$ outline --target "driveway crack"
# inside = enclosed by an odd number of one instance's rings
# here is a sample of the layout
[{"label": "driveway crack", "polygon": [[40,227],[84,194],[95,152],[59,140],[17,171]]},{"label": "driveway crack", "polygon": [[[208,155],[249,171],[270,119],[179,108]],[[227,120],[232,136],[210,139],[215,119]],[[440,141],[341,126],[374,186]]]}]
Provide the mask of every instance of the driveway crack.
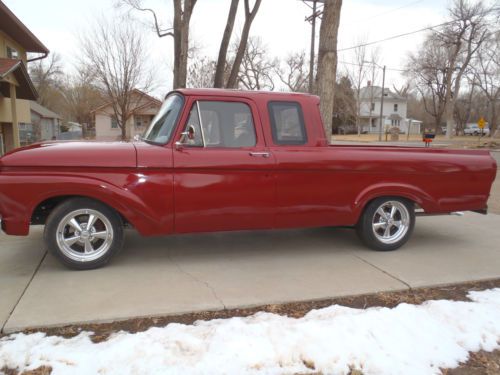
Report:
[{"label": "driveway crack", "polygon": [[46,249],[43,255],[40,259],[38,263],[29,280],[25,286],[21,294],[17,300],[15,304],[10,311],[7,318],[5,320],[0,328],[0,333],[4,332],[5,327],[11,318],[15,310],[24,296],[27,290],[31,284],[33,280],[37,274],[42,264],[48,253]]},{"label": "driveway crack", "polygon": [[413,289],[410,284],[399,278],[395,276],[381,268],[370,262],[359,256],[354,254],[353,256],[365,263],[380,271],[393,279],[405,285],[410,291],[413,290]]},{"label": "driveway crack", "polygon": [[206,281],[200,279],[194,275],[182,268],[180,264],[174,260],[173,259],[170,253],[168,255],[168,259],[173,263],[180,272],[186,275],[198,283],[201,284],[205,285],[211,292],[214,298],[222,305],[223,309],[223,310],[227,310],[227,308],[223,301],[218,295],[215,289],[212,285]]}]

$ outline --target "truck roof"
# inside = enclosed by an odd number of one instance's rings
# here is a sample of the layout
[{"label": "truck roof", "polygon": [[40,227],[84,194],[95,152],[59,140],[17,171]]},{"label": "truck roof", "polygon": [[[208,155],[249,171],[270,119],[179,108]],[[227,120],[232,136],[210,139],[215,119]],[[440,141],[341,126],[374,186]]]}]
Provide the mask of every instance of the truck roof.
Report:
[{"label": "truck roof", "polygon": [[288,98],[292,100],[301,97],[315,98],[318,102],[320,97],[307,93],[284,92],[268,91],[256,91],[232,89],[204,88],[185,88],[173,90],[174,92],[178,92],[184,95],[189,96],[193,95],[196,96],[221,96],[234,97],[257,98],[270,100],[274,99],[281,100],[285,100]]}]

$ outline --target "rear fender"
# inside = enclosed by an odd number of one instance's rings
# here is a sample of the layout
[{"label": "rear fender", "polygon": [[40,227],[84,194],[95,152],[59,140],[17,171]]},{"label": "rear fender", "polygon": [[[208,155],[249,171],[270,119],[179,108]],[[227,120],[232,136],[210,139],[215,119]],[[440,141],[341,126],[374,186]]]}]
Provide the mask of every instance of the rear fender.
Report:
[{"label": "rear fender", "polygon": [[369,186],[359,193],[354,202],[353,211],[357,223],[364,209],[369,202],[377,198],[389,196],[392,197],[399,197],[407,199],[415,203],[426,211],[432,211],[436,209],[437,205],[434,199],[427,193],[421,189],[412,185],[402,184],[384,184],[382,183]]}]

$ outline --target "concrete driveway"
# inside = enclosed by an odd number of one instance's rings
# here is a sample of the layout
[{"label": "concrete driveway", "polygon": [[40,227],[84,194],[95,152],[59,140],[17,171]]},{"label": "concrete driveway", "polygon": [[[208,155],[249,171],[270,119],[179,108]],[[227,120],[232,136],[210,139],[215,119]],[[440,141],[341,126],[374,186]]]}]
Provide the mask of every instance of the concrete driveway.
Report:
[{"label": "concrete driveway", "polygon": [[141,238],[132,231],[127,232],[126,246],[108,267],[99,270],[80,272],[67,270],[43,250],[41,228],[33,228],[29,238],[13,238],[0,235],[0,323],[6,333],[29,327],[52,326],[86,322],[107,321],[135,317],[161,315],[333,297],[500,277],[500,215],[483,215],[468,213],[463,217],[419,217],[413,238],[405,247],[395,252],[381,253],[366,249],[360,244],[352,230],[328,228],[269,232],[245,232],[153,238]]}]

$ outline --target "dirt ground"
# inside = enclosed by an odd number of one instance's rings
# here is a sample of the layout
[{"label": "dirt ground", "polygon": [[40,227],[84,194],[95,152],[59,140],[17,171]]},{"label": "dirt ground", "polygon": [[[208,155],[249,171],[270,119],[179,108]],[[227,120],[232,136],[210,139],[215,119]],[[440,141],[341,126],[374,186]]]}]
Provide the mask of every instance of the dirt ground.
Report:
[{"label": "dirt ground", "polygon": [[[72,337],[78,335],[82,330],[95,332],[91,338],[93,342],[101,342],[107,340],[110,334],[120,331],[135,332],[144,331],[151,327],[162,327],[170,323],[191,324],[198,320],[206,320],[239,316],[248,316],[260,311],[265,311],[297,318],[302,317],[313,309],[318,309],[335,304],[356,308],[366,308],[378,306],[394,307],[401,303],[420,304],[425,301],[442,299],[462,301],[468,301],[467,292],[475,290],[482,290],[500,287],[500,279],[490,280],[457,284],[428,288],[420,288],[396,292],[384,292],[372,294],[315,301],[308,301],[276,305],[266,305],[253,308],[212,311],[181,315],[149,318],[134,319],[112,323],[98,324],[76,325],[42,330],[26,330],[25,333],[38,332],[44,332],[48,335],[58,335],[66,337]],[[442,369],[443,375],[500,375],[500,350],[492,352],[483,352],[471,353],[469,360],[455,369]],[[48,375],[52,372],[50,367],[45,367],[20,374],[14,369],[1,368],[0,371],[8,375]],[[350,375],[364,375],[359,370],[353,369]],[[315,369],[312,364],[310,369]]]}]

